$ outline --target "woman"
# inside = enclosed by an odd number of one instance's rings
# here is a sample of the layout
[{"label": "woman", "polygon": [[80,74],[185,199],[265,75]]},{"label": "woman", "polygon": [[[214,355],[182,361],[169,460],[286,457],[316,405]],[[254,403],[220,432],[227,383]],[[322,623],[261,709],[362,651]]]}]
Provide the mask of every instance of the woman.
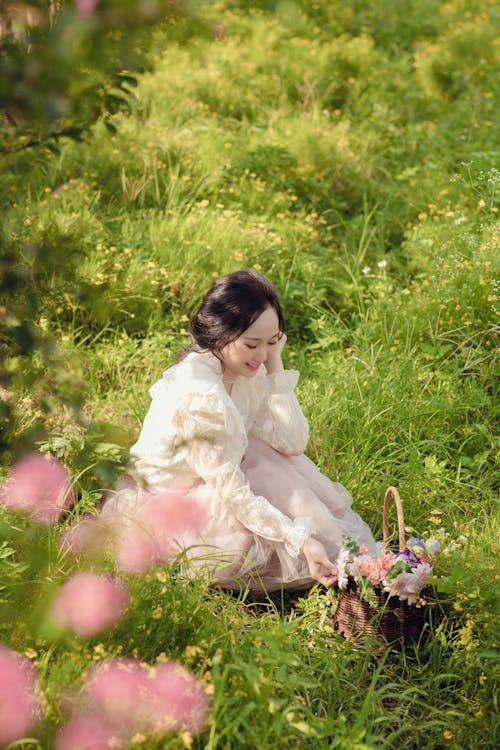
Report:
[{"label": "woman", "polygon": [[[249,269],[224,276],[213,283],[190,325],[191,345],[181,353],[177,361],[150,390],[152,401],[138,440],[131,450],[131,474],[135,482],[155,493],[167,489],[185,489],[200,502],[208,517],[200,536],[179,540],[198,567],[208,568],[215,583],[233,589],[247,584],[251,589],[272,591],[281,588],[301,588],[318,581],[329,587],[337,581],[335,561],[345,534],[373,549],[374,541],[369,528],[351,508],[352,498],[344,487],[327,479],[304,454],[309,429],[294,393],[299,372],[283,368],[281,356],[286,340],[283,317],[276,289],[267,278]],[[128,479],[105,507],[105,512],[125,511],[137,496]]]}]

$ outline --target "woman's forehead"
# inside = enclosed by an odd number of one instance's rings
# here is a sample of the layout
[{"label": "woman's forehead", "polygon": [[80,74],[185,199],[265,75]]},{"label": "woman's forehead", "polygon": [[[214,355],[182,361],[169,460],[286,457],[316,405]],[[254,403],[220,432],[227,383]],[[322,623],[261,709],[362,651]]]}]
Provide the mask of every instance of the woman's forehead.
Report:
[{"label": "woman's forehead", "polygon": [[243,332],[242,337],[246,339],[253,339],[258,340],[271,338],[279,333],[279,320],[277,314],[273,307],[267,307],[261,314],[252,324],[247,330]]}]

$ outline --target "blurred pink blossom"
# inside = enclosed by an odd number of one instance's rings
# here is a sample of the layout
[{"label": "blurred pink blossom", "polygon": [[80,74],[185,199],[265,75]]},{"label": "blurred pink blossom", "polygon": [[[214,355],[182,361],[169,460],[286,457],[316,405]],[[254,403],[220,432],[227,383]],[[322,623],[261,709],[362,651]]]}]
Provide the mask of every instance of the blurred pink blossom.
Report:
[{"label": "blurred pink blossom", "polygon": [[181,665],[174,662],[160,664],[151,669],[134,659],[108,659],[90,669],[84,690],[84,703],[86,712],[96,716],[112,729],[115,736],[126,742],[136,732],[151,733],[159,735],[185,728],[193,734],[201,732],[207,721],[209,701],[202,684]]},{"label": "blurred pink blossom", "polygon": [[146,696],[147,691],[146,687],[147,673],[137,660],[131,659],[111,659],[102,661],[91,669],[86,681],[85,696],[89,709],[98,715],[121,735],[129,736],[135,732],[143,730],[147,724],[145,712],[149,714],[150,709]]},{"label": "blurred pink blossom", "polygon": [[25,658],[6,647],[0,645],[0,745],[12,743],[27,736],[36,722],[39,705],[36,686],[37,674],[31,663]]},{"label": "blurred pink blossom", "polygon": [[21,459],[13,465],[7,478],[0,491],[0,503],[10,509],[29,512],[36,524],[49,525],[58,520],[64,509],[73,503],[74,497],[68,472],[59,460],[40,453],[31,453]]},{"label": "blurred pink blossom", "polygon": [[66,581],[60,589],[54,601],[51,614],[55,622],[74,631],[79,635],[85,637],[92,636],[115,625],[125,612],[129,599],[129,595],[125,586],[108,575],[100,575],[87,572],[83,572],[75,575]]},{"label": "blurred pink blossom", "polygon": [[153,671],[153,676],[149,686],[152,697],[151,704],[152,708],[153,730],[163,732],[185,729],[194,734],[201,732],[206,723],[209,703],[207,695],[202,684],[181,665],[176,662],[158,664]]},{"label": "blurred pink blossom", "polygon": [[114,511],[117,522],[115,538],[116,558],[118,567],[125,572],[139,572],[160,563],[173,559],[180,550],[181,544],[180,537],[188,533],[194,534],[200,530],[205,520],[204,514],[198,502],[183,491],[167,491],[160,493],[144,493],[139,504],[127,517],[120,520],[118,509]]},{"label": "blurred pink blossom", "polygon": [[183,490],[174,490],[154,493],[142,490],[138,496],[134,489],[133,502],[122,507],[112,502],[106,504],[100,516],[84,518],[68,529],[61,535],[61,547],[76,556],[84,555],[91,556],[107,551],[115,557],[118,568],[127,573],[137,573],[172,559],[193,539],[205,522],[205,514],[199,503]]},{"label": "blurred pink blossom", "polygon": [[90,17],[93,13],[98,3],[98,0],[75,0],[75,2],[77,13],[80,18],[86,18]]},{"label": "blurred pink blossom", "polygon": [[113,745],[113,733],[112,729],[96,716],[82,714],[76,716],[67,724],[60,729],[55,738],[55,750],[109,750]]}]

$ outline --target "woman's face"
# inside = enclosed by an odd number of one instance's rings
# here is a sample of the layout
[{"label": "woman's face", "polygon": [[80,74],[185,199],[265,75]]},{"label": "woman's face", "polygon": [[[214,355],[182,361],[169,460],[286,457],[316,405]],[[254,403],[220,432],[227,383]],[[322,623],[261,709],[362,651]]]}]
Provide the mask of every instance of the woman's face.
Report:
[{"label": "woman's face", "polygon": [[239,376],[254,377],[260,366],[265,363],[269,355],[277,345],[280,335],[278,315],[273,307],[267,307],[248,329],[241,334],[236,340],[228,344],[221,350],[220,355],[225,367],[223,376],[225,380],[234,380]]}]

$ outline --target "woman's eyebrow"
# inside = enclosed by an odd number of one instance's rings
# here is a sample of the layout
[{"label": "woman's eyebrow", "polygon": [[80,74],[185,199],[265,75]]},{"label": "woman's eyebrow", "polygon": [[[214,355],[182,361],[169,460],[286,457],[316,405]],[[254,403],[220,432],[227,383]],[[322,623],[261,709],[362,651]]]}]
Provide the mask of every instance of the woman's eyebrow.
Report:
[{"label": "woman's eyebrow", "polygon": [[[259,341],[263,340],[262,339],[258,337],[253,337],[245,336],[243,338],[246,340]],[[280,331],[277,331],[277,332],[269,337],[269,339],[271,339],[277,336],[279,336]]]}]

